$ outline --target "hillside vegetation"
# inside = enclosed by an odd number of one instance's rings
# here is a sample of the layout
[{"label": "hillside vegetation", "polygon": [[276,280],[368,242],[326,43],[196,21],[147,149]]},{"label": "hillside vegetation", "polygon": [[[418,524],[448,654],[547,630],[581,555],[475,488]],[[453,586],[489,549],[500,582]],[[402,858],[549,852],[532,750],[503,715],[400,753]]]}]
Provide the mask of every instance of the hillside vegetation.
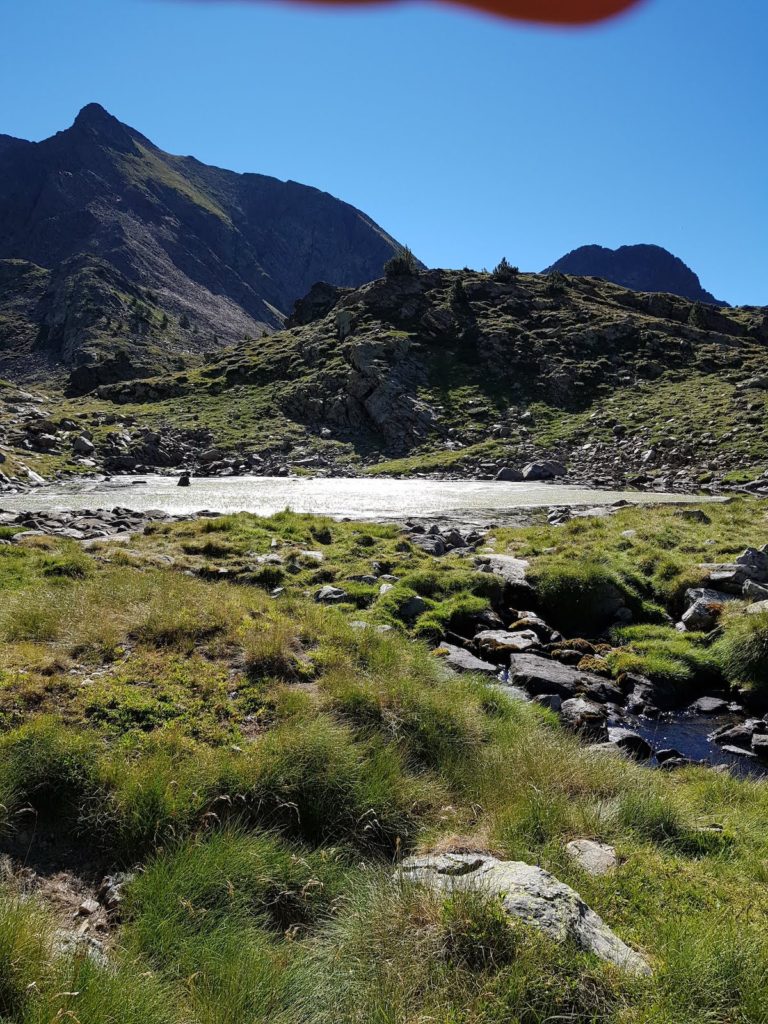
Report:
[{"label": "hillside vegetation", "polygon": [[[565,462],[571,478],[605,484],[688,488],[758,479],[768,466],[768,322],[763,308],[719,310],[667,295],[635,293],[595,279],[522,274],[504,266],[496,272],[430,271],[395,273],[355,291],[318,286],[297,308],[290,328],[232,348],[197,367],[140,381],[100,386],[89,396],[44,406],[54,429],[64,420],[91,434],[106,467],[161,465],[207,468],[217,460],[233,471],[252,471],[254,454],[265,467],[301,465],[321,471],[428,472],[492,477],[504,465],[517,471],[529,461],[551,456]],[[137,426],[161,432],[163,456],[147,446]],[[62,456],[72,443],[60,438]]]}]

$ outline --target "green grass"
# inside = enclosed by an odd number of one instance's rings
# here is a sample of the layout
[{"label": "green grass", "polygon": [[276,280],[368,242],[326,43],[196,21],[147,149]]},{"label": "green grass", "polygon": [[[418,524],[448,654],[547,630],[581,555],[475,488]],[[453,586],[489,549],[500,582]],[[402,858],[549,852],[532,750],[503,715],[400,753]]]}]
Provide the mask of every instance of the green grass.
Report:
[{"label": "green grass", "polygon": [[745,684],[748,688],[761,694],[768,692],[768,611],[754,614],[728,614],[725,623],[724,635],[718,642],[716,649],[726,677],[733,684]]},{"label": "green grass", "polygon": [[[402,542],[395,527],[333,521],[283,513],[270,519],[242,516],[155,526],[125,549],[106,542],[83,554],[70,545],[40,539],[0,548],[3,605],[0,617],[0,797],[4,842],[34,821],[33,854],[39,837],[74,847],[101,871],[133,869],[104,962],[61,947],[55,930],[73,926],[41,897],[20,899],[13,877],[0,893],[0,1019],[39,1024],[74,1018],[83,1024],[228,1024],[232,1020],[285,1024],[355,1024],[438,1021],[442,1024],[542,1024],[558,1019],[607,1024],[767,1024],[768,934],[766,786],[695,767],[665,774],[589,750],[545,709],[512,701],[480,678],[447,677],[428,640],[502,600],[497,582],[455,555],[436,562]],[[681,635],[660,620],[662,609],[674,610],[699,561],[730,557],[746,545],[765,543],[765,503],[741,500],[708,508],[708,525],[683,519],[673,509],[623,510],[613,518],[495,531],[494,547],[529,558],[548,610],[570,628],[603,625],[572,618],[574,602],[590,605],[609,583],[630,601],[638,622],[611,634],[613,671],[636,670],[694,690],[723,669],[742,685],[759,678],[764,620],[728,609],[721,639]],[[575,888],[624,940],[650,957],[654,975],[640,981],[506,918],[479,892],[445,900],[397,878],[396,863],[406,852],[436,848],[481,851],[541,865]],[[369,594],[369,608],[319,606],[312,597],[323,581],[345,587],[375,563],[400,579],[387,595]],[[564,846],[578,836],[612,843],[621,861],[614,874],[594,879],[568,859]],[[283,597],[251,578],[259,554],[282,555]],[[426,606],[413,623],[397,616],[403,601],[418,596]],[[359,618],[397,626],[387,633],[350,625]],[[225,582],[209,582],[197,574],[220,567],[231,570]],[[171,554],[176,564],[158,568],[158,557]]]}]

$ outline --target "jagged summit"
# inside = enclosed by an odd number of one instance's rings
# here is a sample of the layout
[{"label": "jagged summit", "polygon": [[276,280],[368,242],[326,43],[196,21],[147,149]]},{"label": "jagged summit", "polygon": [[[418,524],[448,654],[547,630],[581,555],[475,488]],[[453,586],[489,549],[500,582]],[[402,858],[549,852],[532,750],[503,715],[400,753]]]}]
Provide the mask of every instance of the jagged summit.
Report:
[{"label": "jagged summit", "polygon": [[613,249],[598,245],[585,245],[571,251],[547,268],[545,272],[556,270],[567,274],[598,277],[637,291],[671,293],[691,300],[717,305],[727,305],[702,287],[698,276],[679,258],[664,248],[654,244],[637,244],[623,246]]},{"label": "jagged summit", "polygon": [[102,106],[95,101],[86,105],[80,110],[75,119],[74,125],[85,125],[90,126],[118,120],[112,115]]}]

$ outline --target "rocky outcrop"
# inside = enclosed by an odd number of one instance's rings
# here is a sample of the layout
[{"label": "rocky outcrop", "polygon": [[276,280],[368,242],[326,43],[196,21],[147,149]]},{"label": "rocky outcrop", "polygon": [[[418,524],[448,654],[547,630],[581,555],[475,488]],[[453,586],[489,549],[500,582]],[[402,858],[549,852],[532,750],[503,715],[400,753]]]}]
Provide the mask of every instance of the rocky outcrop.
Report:
[{"label": "rocky outcrop", "polygon": [[478,891],[499,899],[506,914],[537,929],[556,941],[573,941],[581,948],[635,975],[649,975],[652,969],[646,958],[626,945],[584,901],[578,893],[542,868],[516,861],[502,861],[486,854],[447,853],[410,857],[403,862],[398,875],[404,879],[426,885],[437,892]]}]

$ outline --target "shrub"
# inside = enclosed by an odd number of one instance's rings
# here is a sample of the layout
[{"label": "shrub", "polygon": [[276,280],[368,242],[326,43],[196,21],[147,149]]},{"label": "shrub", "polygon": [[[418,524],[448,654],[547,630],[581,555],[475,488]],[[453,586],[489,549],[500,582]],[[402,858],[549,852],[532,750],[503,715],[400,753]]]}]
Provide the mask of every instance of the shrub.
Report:
[{"label": "shrub", "polygon": [[322,715],[312,720],[280,724],[264,737],[249,759],[239,762],[234,784],[243,796],[248,815],[266,826],[280,828],[311,843],[348,841],[373,850],[391,851],[399,842],[408,843],[415,833],[420,817],[431,805],[437,792],[427,779],[417,779],[407,774],[401,754],[394,745],[375,740],[355,743],[350,732]]},{"label": "shrub", "polygon": [[42,575],[52,577],[64,577],[74,579],[83,579],[93,574],[93,562],[83,551],[76,548],[57,554],[51,555],[44,558],[42,568]]},{"label": "shrub", "polygon": [[384,272],[386,277],[390,278],[408,276],[412,276],[417,271],[417,262],[415,256],[408,246],[403,246],[384,264]]},{"label": "shrub", "polygon": [[183,843],[170,852],[155,857],[129,887],[126,893],[126,914],[132,924],[133,940],[137,939],[144,950],[159,946],[158,934],[178,929],[200,931],[212,930],[223,920],[264,923],[280,932],[291,926],[313,922],[329,909],[341,891],[347,869],[340,851],[329,849],[319,853],[287,846],[275,836],[227,830],[204,838]]},{"label": "shrub", "polygon": [[510,264],[505,256],[500,261],[494,269],[492,275],[494,279],[503,282],[509,282],[515,280],[519,274],[519,268]]}]

